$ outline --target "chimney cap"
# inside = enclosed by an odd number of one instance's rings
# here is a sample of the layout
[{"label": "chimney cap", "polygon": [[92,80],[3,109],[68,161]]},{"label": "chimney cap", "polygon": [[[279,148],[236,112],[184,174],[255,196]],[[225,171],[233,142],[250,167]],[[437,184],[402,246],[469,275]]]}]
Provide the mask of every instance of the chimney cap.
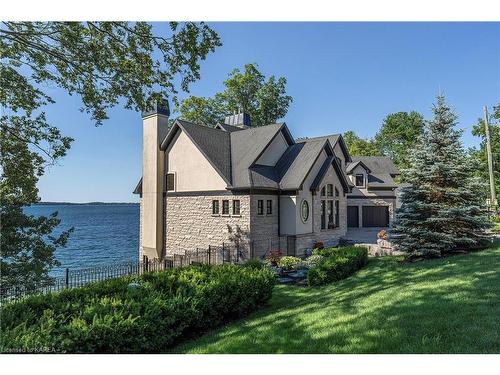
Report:
[{"label": "chimney cap", "polygon": [[160,99],[162,100],[155,100],[152,104],[148,109],[142,111],[142,116],[143,118],[149,116],[158,114],[166,116],[170,116],[170,110],[168,100],[164,99]]}]

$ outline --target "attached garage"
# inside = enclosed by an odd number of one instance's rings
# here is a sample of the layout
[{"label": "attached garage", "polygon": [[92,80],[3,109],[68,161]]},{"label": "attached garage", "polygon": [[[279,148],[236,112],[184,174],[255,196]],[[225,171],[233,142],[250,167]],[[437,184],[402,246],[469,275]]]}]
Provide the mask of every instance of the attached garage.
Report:
[{"label": "attached garage", "polygon": [[385,227],[389,226],[389,206],[362,206],[362,227]]},{"label": "attached garage", "polygon": [[347,226],[350,227],[359,227],[359,207],[357,206],[347,206]]}]

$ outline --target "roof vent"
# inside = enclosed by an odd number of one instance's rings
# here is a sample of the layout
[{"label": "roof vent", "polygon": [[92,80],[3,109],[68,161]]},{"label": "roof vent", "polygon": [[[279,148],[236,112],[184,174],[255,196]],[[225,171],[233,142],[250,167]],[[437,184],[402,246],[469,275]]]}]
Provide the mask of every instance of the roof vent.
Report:
[{"label": "roof vent", "polygon": [[250,116],[246,113],[241,113],[235,114],[228,116],[226,116],[225,120],[225,124],[239,127],[243,128],[247,128],[250,127],[251,123]]}]

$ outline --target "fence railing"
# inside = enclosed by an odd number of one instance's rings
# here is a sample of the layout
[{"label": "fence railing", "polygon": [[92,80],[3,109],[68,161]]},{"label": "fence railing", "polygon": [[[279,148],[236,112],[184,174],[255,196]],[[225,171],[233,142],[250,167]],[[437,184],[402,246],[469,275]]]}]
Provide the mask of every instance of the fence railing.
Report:
[{"label": "fence railing", "polygon": [[206,248],[197,248],[192,250],[176,251],[169,252],[163,259],[150,259],[145,256],[137,262],[131,262],[81,269],[74,269],[66,268],[63,277],[54,278],[46,285],[34,289],[22,284],[11,287],[0,286],[0,302],[16,299],[29,295],[49,293],[82,286],[91,283],[131,275],[139,275],[145,272],[155,272],[173,268],[182,267],[194,264],[206,264],[213,265],[229,263],[241,263],[251,258],[264,258],[269,251],[280,249],[286,255],[295,255],[295,242],[288,237],[283,236],[270,239],[255,240],[230,244],[224,243],[219,246],[210,245]]}]

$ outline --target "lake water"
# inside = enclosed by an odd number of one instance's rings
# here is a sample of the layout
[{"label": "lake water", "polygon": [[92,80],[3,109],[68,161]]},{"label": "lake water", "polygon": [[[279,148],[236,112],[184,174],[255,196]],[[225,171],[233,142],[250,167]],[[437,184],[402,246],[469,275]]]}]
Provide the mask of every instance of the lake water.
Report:
[{"label": "lake water", "polygon": [[86,204],[84,205],[36,205],[25,208],[25,212],[34,216],[42,215],[46,216],[53,212],[58,211],[61,222],[55,233],[74,227],[74,232],[70,235],[66,248],[58,248],[55,253],[56,257],[61,265],[51,272],[51,276],[62,276],[66,267],[76,269],[115,264],[138,260],[139,254],[139,204]]}]

